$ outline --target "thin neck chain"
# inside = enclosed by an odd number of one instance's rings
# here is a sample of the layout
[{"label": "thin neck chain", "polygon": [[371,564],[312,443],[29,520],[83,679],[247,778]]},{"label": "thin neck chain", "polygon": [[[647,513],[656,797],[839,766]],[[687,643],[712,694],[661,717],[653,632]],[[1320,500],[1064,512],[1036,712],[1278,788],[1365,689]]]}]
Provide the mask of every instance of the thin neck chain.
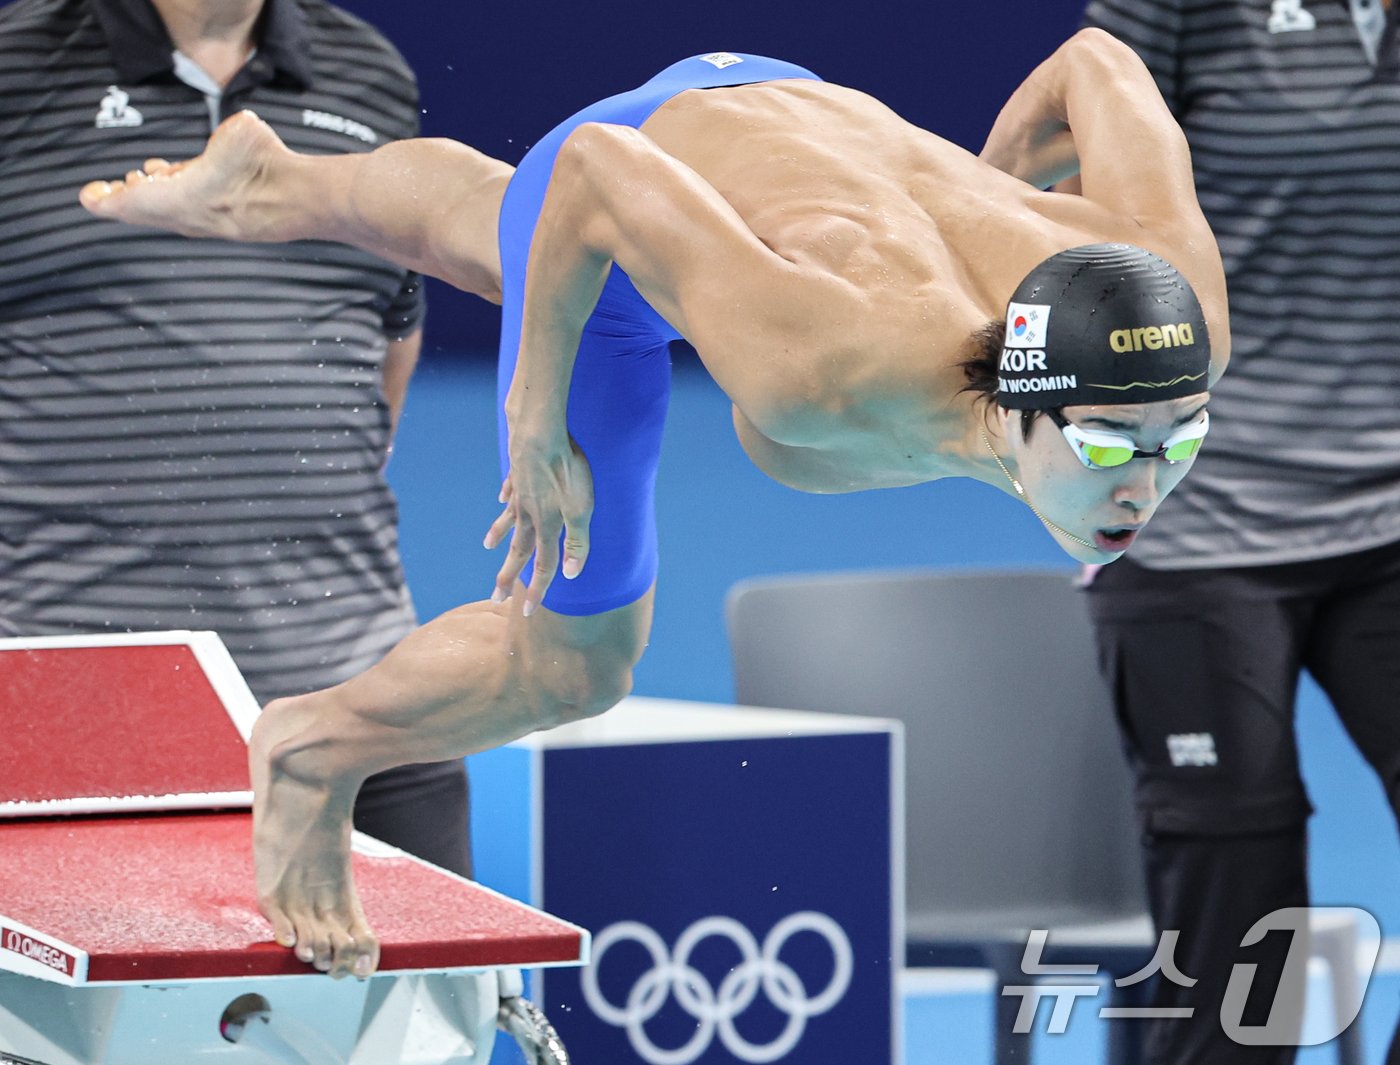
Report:
[{"label": "thin neck chain", "polygon": [[1089,541],[1085,540],[1053,523],[1040,512],[1026,494],[1022,485],[1011,473],[993,447],[983,427],[979,426],[979,432],[982,442],[1012,486],[1019,498],[1024,501],[1038,519],[1049,528],[1076,543],[1086,547],[1097,549],[1097,545]]}]

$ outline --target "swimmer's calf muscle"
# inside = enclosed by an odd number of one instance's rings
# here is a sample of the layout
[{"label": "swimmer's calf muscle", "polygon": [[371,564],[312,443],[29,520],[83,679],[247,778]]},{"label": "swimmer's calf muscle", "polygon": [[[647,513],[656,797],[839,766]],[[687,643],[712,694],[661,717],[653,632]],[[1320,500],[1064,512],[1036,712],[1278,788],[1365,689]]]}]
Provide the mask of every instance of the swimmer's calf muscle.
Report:
[{"label": "swimmer's calf muscle", "polygon": [[501,303],[501,274],[497,234],[500,205],[514,168],[461,143],[440,138],[392,142],[365,156],[350,185],[345,213],[350,224],[332,238],[351,243],[496,303]]},{"label": "swimmer's calf muscle", "polygon": [[255,792],[254,853],[259,904],[280,944],[297,947],[298,956],[335,976],[368,976],[378,960],[378,945],[365,920],[351,882],[349,824],[354,796],[366,776],[394,765],[449,759],[503,743],[537,729],[606,710],[626,694],[650,625],[652,595],[606,614],[579,619],[546,612],[523,624],[519,594],[506,604],[473,603],[447,613],[409,634],[379,664],[334,688],[272,702],[257,720],[248,751]]}]

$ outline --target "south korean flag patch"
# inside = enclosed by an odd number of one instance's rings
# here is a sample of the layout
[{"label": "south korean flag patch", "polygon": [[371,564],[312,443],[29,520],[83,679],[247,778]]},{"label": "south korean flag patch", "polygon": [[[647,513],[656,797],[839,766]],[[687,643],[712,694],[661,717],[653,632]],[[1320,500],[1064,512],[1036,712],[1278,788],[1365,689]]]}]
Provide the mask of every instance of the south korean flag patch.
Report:
[{"label": "south korean flag patch", "polygon": [[1051,306],[1045,305],[1010,302],[1007,313],[1004,346],[1014,348],[1043,348],[1046,343]]}]

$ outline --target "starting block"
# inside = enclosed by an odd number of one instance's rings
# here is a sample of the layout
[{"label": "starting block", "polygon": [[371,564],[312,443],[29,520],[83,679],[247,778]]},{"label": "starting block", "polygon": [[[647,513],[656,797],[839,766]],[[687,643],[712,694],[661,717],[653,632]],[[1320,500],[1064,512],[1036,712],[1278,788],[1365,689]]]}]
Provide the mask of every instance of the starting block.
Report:
[{"label": "starting block", "polygon": [[356,832],[353,872],[368,917],[381,941],[381,970],[367,981],[332,981],[276,944],[254,901],[249,777],[245,744],[259,709],[220,640],[213,633],[168,633],[0,640],[0,1060],[55,1065],[162,1065],[193,1061],[297,1065],[486,1065],[499,1023],[520,1040],[532,1065],[568,1060],[545,1020],[519,998],[517,967],[580,965],[587,960],[587,932]]}]

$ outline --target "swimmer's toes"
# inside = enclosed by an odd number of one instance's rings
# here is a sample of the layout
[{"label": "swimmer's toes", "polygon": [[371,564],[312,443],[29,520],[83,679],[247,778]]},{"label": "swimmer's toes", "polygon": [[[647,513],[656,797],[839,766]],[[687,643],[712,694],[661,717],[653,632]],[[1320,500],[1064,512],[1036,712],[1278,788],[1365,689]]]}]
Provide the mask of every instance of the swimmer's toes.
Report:
[{"label": "swimmer's toes", "polygon": [[352,973],[356,961],[360,955],[359,947],[355,939],[349,932],[336,929],[330,933],[331,961],[328,971],[333,978],[339,980]]},{"label": "swimmer's toes", "polygon": [[278,945],[288,948],[294,947],[298,941],[297,931],[292,920],[270,897],[265,896],[258,899],[259,910],[272,926],[274,940]]},{"label": "swimmer's toes", "polygon": [[361,916],[357,916],[350,926],[350,934],[353,940],[353,952],[346,957],[350,972],[358,978],[366,978],[378,969],[380,958],[380,945],[377,937]]},{"label": "swimmer's toes", "polygon": [[323,946],[316,923],[307,913],[293,911],[287,914],[295,944],[294,952],[299,961],[308,964],[314,964]]},{"label": "swimmer's toes", "polygon": [[84,207],[95,214],[105,215],[111,211],[111,199],[120,186],[114,186],[110,181],[100,180],[87,183],[79,192],[79,199]]},{"label": "swimmer's toes", "polygon": [[317,970],[327,973],[331,968],[334,961],[334,948],[335,944],[332,930],[323,926],[312,931],[312,963]]}]

